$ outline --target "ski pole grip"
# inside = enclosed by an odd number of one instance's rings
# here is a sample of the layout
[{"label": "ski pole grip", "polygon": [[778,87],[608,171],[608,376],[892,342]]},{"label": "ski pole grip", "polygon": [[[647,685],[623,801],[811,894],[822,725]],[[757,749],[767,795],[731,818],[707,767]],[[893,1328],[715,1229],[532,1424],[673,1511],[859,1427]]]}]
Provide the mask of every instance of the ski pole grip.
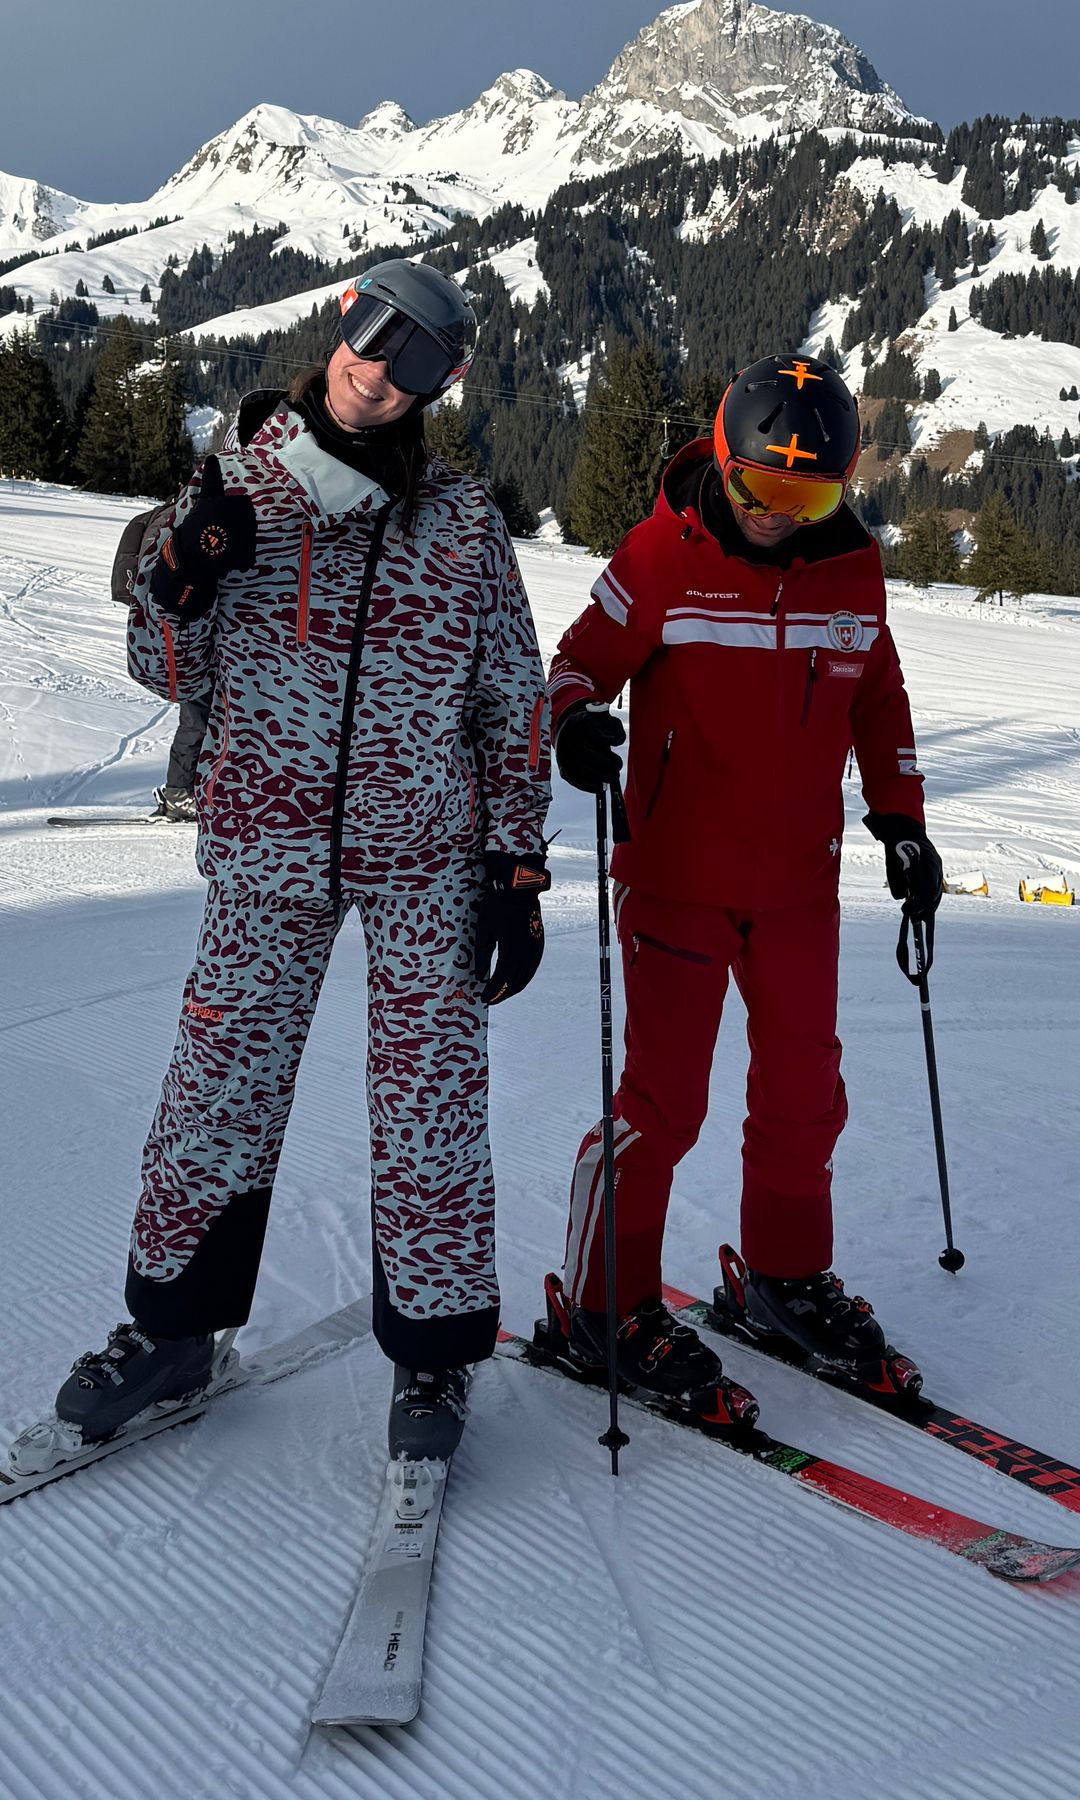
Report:
[{"label": "ski pole grip", "polygon": [[925,943],[923,937],[923,921],[916,921],[915,940],[915,971],[910,967],[909,938],[912,922],[906,901],[902,910],[901,924],[896,953],[897,965],[912,985],[920,986],[933,964],[934,920],[932,913],[925,921]]},{"label": "ski pole grip", "polygon": [[[610,792],[612,839],[613,844],[629,842],[632,837],[619,780],[614,778],[608,785]],[[585,711],[610,713],[610,707],[604,702],[587,702]]]}]

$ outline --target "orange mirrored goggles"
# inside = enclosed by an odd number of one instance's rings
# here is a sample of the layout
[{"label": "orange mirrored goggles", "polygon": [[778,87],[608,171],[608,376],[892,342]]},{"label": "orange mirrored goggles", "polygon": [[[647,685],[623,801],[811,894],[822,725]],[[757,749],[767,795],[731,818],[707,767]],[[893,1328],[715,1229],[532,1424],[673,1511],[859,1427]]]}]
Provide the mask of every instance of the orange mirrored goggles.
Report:
[{"label": "orange mirrored goggles", "polygon": [[847,483],[839,478],[813,477],[770,470],[730,460],[724,464],[722,476],[725,493],[733,505],[750,515],[783,514],[800,523],[820,522],[835,513],[844,501]]}]

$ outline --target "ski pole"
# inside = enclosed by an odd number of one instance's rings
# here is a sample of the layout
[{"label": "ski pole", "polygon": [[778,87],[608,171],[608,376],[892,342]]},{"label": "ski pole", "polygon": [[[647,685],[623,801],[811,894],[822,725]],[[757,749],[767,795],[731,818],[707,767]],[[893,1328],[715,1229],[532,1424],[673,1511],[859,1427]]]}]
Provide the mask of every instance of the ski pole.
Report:
[{"label": "ski pole", "polygon": [[[597,857],[602,1089],[603,1102],[602,1133],[604,1218],[604,1244],[609,1402],[609,1428],[599,1439],[600,1444],[610,1451],[612,1474],[618,1476],[618,1451],[629,1443],[629,1437],[620,1429],[618,1411],[615,1199],[613,1125],[613,1074],[610,933],[607,860],[607,791],[601,787],[596,796]],[[611,783],[613,840],[624,841],[630,836],[619,784]]]},{"label": "ski pole", "polygon": [[[940,1266],[948,1272],[956,1272],[964,1266],[965,1258],[953,1240],[948,1174],[944,1141],[931,1010],[927,976],[933,960],[933,915],[927,921],[928,929],[924,940],[923,921],[917,917],[911,918],[905,903],[897,952],[898,965],[909,981],[918,988],[919,994],[939,1183],[947,1248],[938,1257]],[[911,971],[907,950],[907,940],[909,924],[914,938],[915,972]]]}]

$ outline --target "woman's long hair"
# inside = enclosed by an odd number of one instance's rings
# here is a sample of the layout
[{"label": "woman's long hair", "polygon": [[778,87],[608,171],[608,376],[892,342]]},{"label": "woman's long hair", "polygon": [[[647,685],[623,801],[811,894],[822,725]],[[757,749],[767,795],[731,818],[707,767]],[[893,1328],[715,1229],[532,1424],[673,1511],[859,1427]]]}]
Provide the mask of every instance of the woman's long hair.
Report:
[{"label": "woman's long hair", "polygon": [[[423,412],[418,409],[379,429],[391,458],[396,455],[400,468],[399,478],[395,485],[401,496],[400,526],[404,536],[410,536],[415,526],[420,494],[428,460],[428,452],[424,435]],[[326,370],[324,365],[310,367],[295,377],[288,390],[288,400],[300,401],[316,383],[325,380]]]}]

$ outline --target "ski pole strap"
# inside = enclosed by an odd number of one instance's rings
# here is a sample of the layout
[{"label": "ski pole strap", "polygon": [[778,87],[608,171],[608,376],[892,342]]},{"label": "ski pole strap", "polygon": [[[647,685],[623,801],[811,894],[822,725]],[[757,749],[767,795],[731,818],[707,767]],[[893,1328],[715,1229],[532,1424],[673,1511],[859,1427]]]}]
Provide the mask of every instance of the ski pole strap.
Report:
[{"label": "ski pole strap", "polygon": [[[934,944],[934,915],[930,914],[925,920],[915,920],[915,970],[910,969],[909,936],[911,932],[912,920],[909,910],[909,901],[903,904],[901,924],[896,953],[896,957],[899,968],[912,985],[919,986],[924,980],[933,964]],[[922,934],[925,929],[925,942]]]}]

